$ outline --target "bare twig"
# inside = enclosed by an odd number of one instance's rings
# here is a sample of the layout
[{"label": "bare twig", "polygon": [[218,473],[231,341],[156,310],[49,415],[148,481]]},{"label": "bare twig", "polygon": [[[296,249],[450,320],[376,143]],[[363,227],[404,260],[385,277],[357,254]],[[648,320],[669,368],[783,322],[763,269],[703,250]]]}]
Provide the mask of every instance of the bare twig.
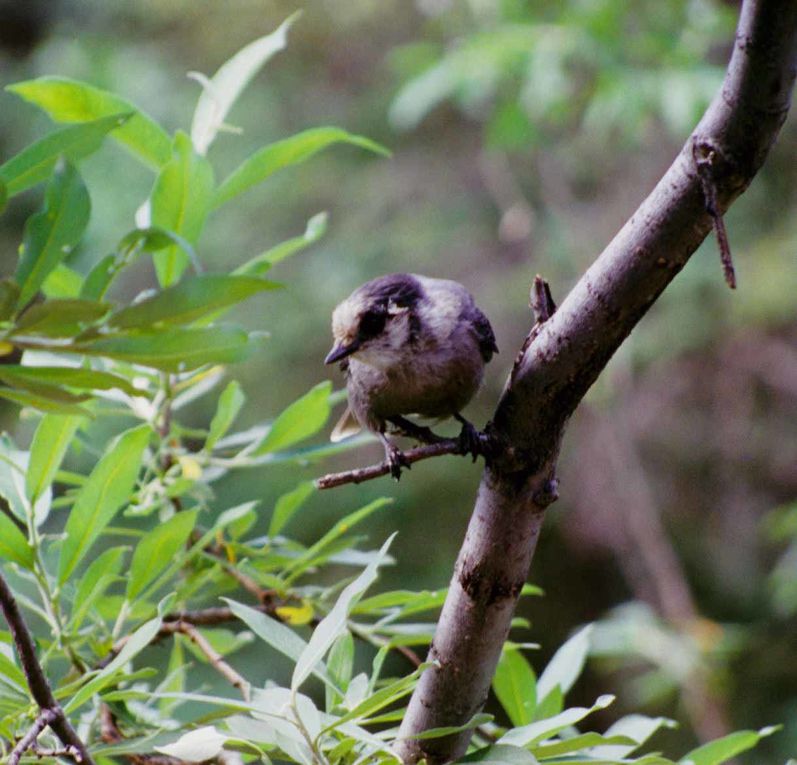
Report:
[{"label": "bare twig", "polygon": [[47,726],[55,720],[57,715],[52,709],[47,708],[42,710],[27,733],[20,739],[14,747],[8,758],[8,765],[18,765],[21,758],[26,752],[33,747],[37,738]]},{"label": "bare twig", "polygon": [[693,147],[693,156],[700,180],[704,198],[706,210],[712,218],[718,243],[725,281],[731,289],[736,289],[736,277],[727,232],[722,214],[717,201],[717,181],[715,177],[715,170],[717,163],[717,149],[707,142],[694,142]]},{"label": "bare twig", "polygon": [[93,765],[94,761],[57,702],[36,656],[35,646],[30,632],[24,620],[14,597],[4,577],[0,573],[0,606],[8,623],[31,694],[43,713],[49,712],[47,723],[65,746],[75,748],[75,760],[83,765]]},{"label": "bare twig", "polygon": [[[315,480],[315,485],[318,490],[328,489],[347,484],[357,484],[390,474],[391,469],[389,463],[383,462],[378,464],[334,474],[325,475]],[[419,461],[447,454],[462,454],[462,447],[457,439],[446,439],[438,443],[426,445],[402,452],[408,464],[413,464]]]}]

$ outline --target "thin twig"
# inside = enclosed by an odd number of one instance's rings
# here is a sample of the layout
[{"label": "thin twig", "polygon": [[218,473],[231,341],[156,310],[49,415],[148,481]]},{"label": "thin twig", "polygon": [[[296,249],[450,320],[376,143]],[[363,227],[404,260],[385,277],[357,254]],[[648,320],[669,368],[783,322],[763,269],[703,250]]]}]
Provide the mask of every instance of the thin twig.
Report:
[{"label": "thin twig", "polygon": [[194,625],[184,621],[178,621],[163,624],[160,631],[165,634],[169,632],[182,634],[189,638],[206,657],[214,668],[235,687],[240,691],[245,701],[250,701],[250,683],[231,667]]},{"label": "thin twig", "polygon": [[47,708],[42,710],[27,733],[19,740],[10,754],[8,760],[8,765],[18,765],[21,758],[34,744],[37,738],[47,726],[56,719],[57,715],[52,709]]},{"label": "thin twig", "polygon": [[[392,471],[388,462],[381,463],[338,473],[325,475],[315,480],[315,487],[320,490],[328,489],[347,484],[357,484],[387,475]],[[408,465],[423,460],[447,454],[462,454],[462,447],[457,439],[446,439],[438,443],[421,446],[402,452]]]},{"label": "thin twig", "polygon": [[726,227],[717,201],[716,180],[715,175],[716,171],[717,149],[705,142],[694,142],[693,147],[693,156],[700,180],[705,203],[705,207],[712,219],[718,243],[725,281],[731,289],[736,289],[736,277]]},{"label": "thin twig", "polygon": [[37,657],[34,642],[13,595],[4,577],[0,573],[0,605],[8,623],[31,694],[43,713],[47,710],[52,713],[52,719],[47,723],[65,746],[73,746],[76,752],[75,759],[83,765],[94,765],[94,761],[64,713],[54,696]]}]

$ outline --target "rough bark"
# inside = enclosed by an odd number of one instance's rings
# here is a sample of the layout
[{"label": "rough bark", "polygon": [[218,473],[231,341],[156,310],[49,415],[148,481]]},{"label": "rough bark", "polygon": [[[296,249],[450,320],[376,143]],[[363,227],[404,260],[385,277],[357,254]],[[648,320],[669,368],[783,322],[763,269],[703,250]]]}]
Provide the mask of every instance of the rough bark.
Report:
[{"label": "rough bark", "polygon": [[[470,730],[438,739],[418,740],[411,737],[435,727],[464,725],[484,705],[522,584],[526,578],[545,510],[555,496],[554,468],[559,444],[569,417],[619,346],[713,228],[702,185],[706,182],[705,161],[709,162],[716,204],[722,212],[744,191],[762,164],[788,112],[797,64],[797,4],[792,0],[747,0],[743,5],[732,55],[722,88],[670,168],[645,201],[571,291],[559,309],[540,329],[518,360],[487,432],[501,447],[487,466],[429,655],[440,665],[426,670],[413,696],[401,727],[397,751],[407,764],[424,757],[433,764],[461,757],[470,741]],[[702,184],[695,161],[704,163]]]}]

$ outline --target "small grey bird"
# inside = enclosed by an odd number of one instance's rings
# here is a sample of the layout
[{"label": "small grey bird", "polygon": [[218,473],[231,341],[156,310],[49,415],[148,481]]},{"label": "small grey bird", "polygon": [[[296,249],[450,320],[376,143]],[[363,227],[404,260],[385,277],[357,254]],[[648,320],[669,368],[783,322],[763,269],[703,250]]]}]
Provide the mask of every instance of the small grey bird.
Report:
[{"label": "small grey bird", "polygon": [[387,438],[386,429],[429,443],[442,440],[428,428],[420,426],[405,418],[409,414],[438,419],[453,417],[463,424],[460,440],[462,453],[480,454],[481,439],[478,431],[459,414],[477,391],[482,381],[484,366],[498,350],[489,320],[476,306],[470,293],[458,282],[410,274],[391,274],[366,282],[335,308],[332,319],[333,347],[325,359],[326,364],[340,361],[347,380],[348,408],[330,436],[333,441],[339,441],[364,427],[375,433],[383,443],[393,477],[398,481],[402,465],[409,467],[404,454]]}]

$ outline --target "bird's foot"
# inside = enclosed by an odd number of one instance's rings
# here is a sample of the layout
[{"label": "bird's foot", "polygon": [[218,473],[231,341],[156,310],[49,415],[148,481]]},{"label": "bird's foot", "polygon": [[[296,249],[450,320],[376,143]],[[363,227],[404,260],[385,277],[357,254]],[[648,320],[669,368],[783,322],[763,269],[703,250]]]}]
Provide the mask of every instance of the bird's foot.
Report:
[{"label": "bird's foot", "polygon": [[459,452],[463,455],[472,455],[472,461],[475,462],[478,456],[486,454],[484,440],[484,436],[474,425],[458,414],[453,415],[462,425],[462,429],[458,437],[459,447]]},{"label": "bird's foot", "polygon": [[379,434],[384,447],[386,460],[390,469],[390,474],[394,480],[399,481],[401,476],[402,467],[411,468],[411,464],[402,450],[389,441],[385,435]]},{"label": "bird's foot", "polygon": [[395,427],[398,434],[414,439],[421,443],[428,444],[440,443],[446,439],[434,433],[430,428],[419,425],[401,416],[396,416],[387,419]]}]

